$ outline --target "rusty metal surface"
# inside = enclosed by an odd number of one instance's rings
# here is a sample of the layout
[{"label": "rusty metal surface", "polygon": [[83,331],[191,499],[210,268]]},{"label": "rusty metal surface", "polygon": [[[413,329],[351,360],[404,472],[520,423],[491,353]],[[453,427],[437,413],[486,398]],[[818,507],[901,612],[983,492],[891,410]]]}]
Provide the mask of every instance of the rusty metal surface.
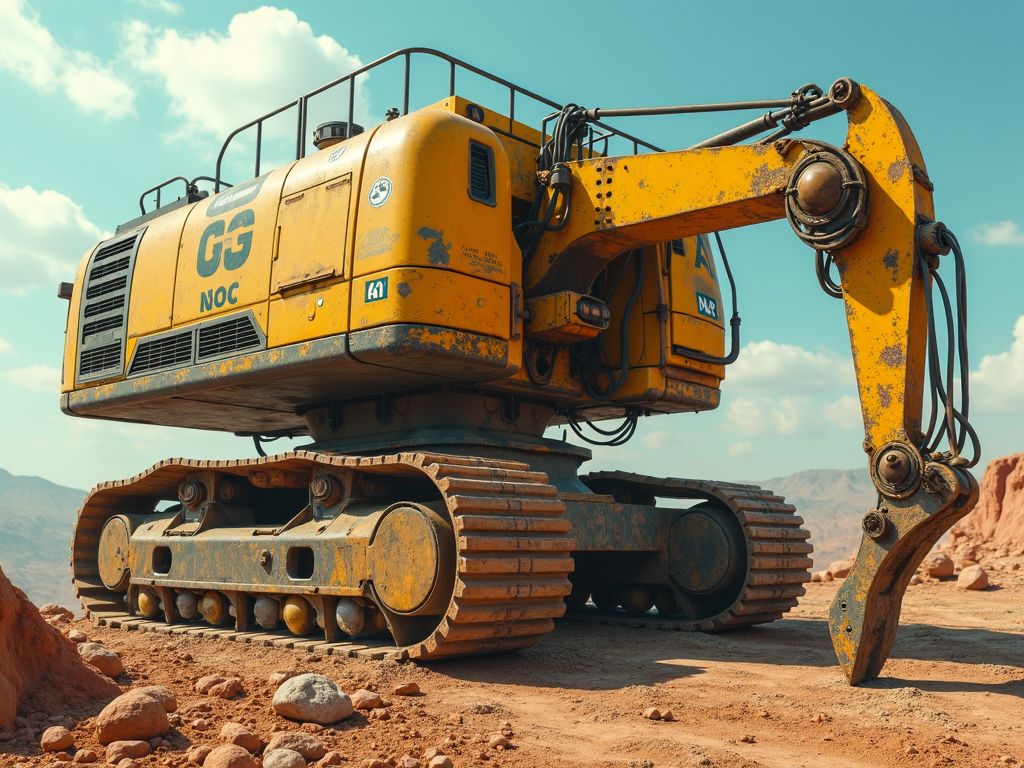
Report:
[{"label": "rusty metal surface", "polygon": [[839,662],[849,682],[853,685],[879,676],[896,636],[904,594],[914,573],[932,547],[947,530],[974,507],[978,498],[978,483],[969,472],[930,462],[925,464],[916,490],[908,494],[901,491],[883,490],[885,497],[878,510],[870,510],[864,520],[865,531],[854,566],[837,593],[830,608],[829,627]]},{"label": "rusty metal surface", "polygon": [[[421,659],[502,651],[532,646],[553,627],[553,619],[564,612],[563,596],[571,589],[566,575],[572,570],[570,522],[563,517],[564,506],[543,473],[531,472],[527,463],[418,453],[364,457],[296,451],[262,459],[223,461],[167,460],[128,480],[101,484],[89,494],[78,518],[72,544],[73,582],[88,616],[106,625],[225,635],[246,641],[323,648],[328,651]],[[149,506],[195,472],[218,470],[238,474],[258,473],[264,480],[300,472],[312,476],[315,470],[336,467],[384,475],[428,478],[440,492],[454,527],[456,580],[450,601],[438,624],[423,637],[401,646],[360,637],[344,643],[336,638],[283,636],[276,632],[251,632],[241,610],[234,629],[197,624],[169,624],[131,615],[120,593],[108,591],[99,578],[98,534],[108,518],[137,506]]]},{"label": "rusty metal surface", "polygon": [[802,527],[803,519],[795,514],[795,508],[773,492],[756,486],[723,482],[651,477],[627,472],[606,471],[587,474],[582,479],[589,484],[604,482],[623,483],[639,492],[661,497],[704,499],[717,502],[732,512],[741,526],[746,547],[746,565],[742,587],[734,601],[715,615],[694,620],[646,615],[639,617],[626,615],[620,611],[602,611],[595,608],[576,609],[567,613],[568,620],[590,623],[615,624],[687,631],[709,631],[775,621],[796,605],[798,597],[805,593],[804,583],[809,582],[812,546],[807,542],[811,534]]}]

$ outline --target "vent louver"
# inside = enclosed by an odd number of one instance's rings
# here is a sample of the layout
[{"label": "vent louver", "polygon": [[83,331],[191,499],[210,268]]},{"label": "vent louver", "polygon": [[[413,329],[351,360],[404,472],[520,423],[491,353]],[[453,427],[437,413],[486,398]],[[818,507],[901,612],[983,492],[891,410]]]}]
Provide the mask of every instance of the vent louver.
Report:
[{"label": "vent louver", "polygon": [[139,343],[130,366],[129,375],[137,375],[157,370],[176,367],[191,363],[192,359],[192,346],[193,334],[192,330],[143,341]]},{"label": "vent louver", "polygon": [[100,245],[94,252],[87,270],[79,321],[80,335],[78,369],[77,378],[83,381],[112,378],[121,375],[124,369],[124,351],[127,321],[127,308],[135,257],[144,230],[115,238]]},{"label": "vent louver", "polygon": [[489,146],[470,140],[470,158],[469,195],[473,199],[490,205],[494,205],[494,173],[493,152]]},{"label": "vent louver", "polygon": [[261,335],[255,326],[251,314],[247,313],[230,319],[201,326],[198,331],[198,336],[196,360],[200,362],[209,359],[228,355],[236,352],[258,348],[262,345]]}]

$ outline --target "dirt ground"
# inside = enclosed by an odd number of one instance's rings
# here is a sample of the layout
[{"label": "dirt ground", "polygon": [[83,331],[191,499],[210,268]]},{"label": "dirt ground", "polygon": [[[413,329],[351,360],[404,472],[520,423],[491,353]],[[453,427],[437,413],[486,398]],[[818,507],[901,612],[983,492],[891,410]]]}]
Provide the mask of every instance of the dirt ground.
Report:
[{"label": "dirt ground", "polygon": [[[786,619],[767,626],[715,635],[694,634],[563,622],[538,647],[514,654],[421,665],[315,656],[307,652],[148,632],[100,629],[81,619],[75,626],[121,653],[127,672],[116,680],[124,687],[163,683],[176,691],[182,722],[171,731],[172,747],[139,760],[143,766],[180,765],[191,744],[216,744],[222,724],[241,721],[266,741],[273,731],[299,729],[273,713],[266,678],[273,670],[317,671],[334,679],[346,691],[373,686],[391,701],[389,720],[369,720],[359,713],[333,730],[304,725],[356,767],[371,759],[389,761],[439,745],[457,766],[618,766],[636,768],[671,766],[824,766],[1003,766],[1024,762],[1024,557],[991,574],[993,585],[983,592],[963,592],[951,581],[927,583],[909,588],[896,644],[880,680],[855,688],[847,687],[830,646],[825,614],[837,584],[808,584],[808,593]],[[213,672],[243,676],[246,690],[233,700],[208,699],[192,691],[194,680]],[[51,765],[55,759],[15,739],[0,744],[0,765]],[[91,712],[64,713],[80,748],[104,752],[92,735]],[[510,723],[513,747],[501,752],[487,748],[487,739]],[[424,694],[417,697],[388,696],[392,685],[405,679],[418,682]],[[675,722],[644,720],[639,713],[648,706],[673,709]],[[210,725],[204,732],[191,725],[201,718]]]}]

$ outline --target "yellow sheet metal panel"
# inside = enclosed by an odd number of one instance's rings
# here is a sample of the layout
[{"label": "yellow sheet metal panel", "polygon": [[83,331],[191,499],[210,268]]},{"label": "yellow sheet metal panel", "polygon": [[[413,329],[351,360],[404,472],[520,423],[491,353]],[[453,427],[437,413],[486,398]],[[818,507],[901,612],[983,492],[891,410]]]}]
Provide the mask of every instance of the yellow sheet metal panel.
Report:
[{"label": "yellow sheet metal panel", "polygon": [[[370,143],[358,196],[353,275],[359,277],[397,266],[418,266],[448,269],[507,285],[519,271],[518,256],[512,245],[508,160],[502,145],[490,130],[466,118],[438,110],[423,110],[381,125]],[[478,189],[471,178],[471,152],[493,165],[493,175],[488,182],[493,200],[486,202],[472,198],[470,189]]]},{"label": "yellow sheet metal panel", "polygon": [[282,199],[279,213],[276,252],[272,267],[271,290],[274,294],[301,286],[342,277],[347,274],[346,262],[352,182],[352,175],[349,173]]},{"label": "yellow sheet metal panel", "polygon": [[71,392],[74,388],[78,345],[79,323],[85,274],[90,258],[94,249],[89,249],[79,263],[74,282],[72,297],[68,303],[68,313],[66,323],[65,340],[61,384],[61,393]]},{"label": "yellow sheet metal panel", "polygon": [[348,321],[350,282],[337,282],[331,285],[271,300],[269,306],[268,348],[272,348],[348,332]]},{"label": "yellow sheet metal panel", "polygon": [[865,168],[868,185],[868,225],[858,240],[835,255],[844,291],[848,324],[864,420],[866,448],[876,448],[893,439],[919,441],[925,362],[926,309],[924,302],[924,283],[917,264],[916,224],[918,215],[935,218],[931,193],[914,179],[913,166],[925,170],[924,161],[911,131],[900,114],[876,94],[862,85],[860,99],[848,113],[847,149]]},{"label": "yellow sheet metal panel", "polygon": [[[668,258],[670,286],[671,310],[674,314],[679,313],[725,328],[718,271],[707,234],[674,241],[668,248],[669,254]],[[691,347],[684,341],[674,341]]]},{"label": "yellow sheet metal panel", "polygon": [[182,236],[174,285],[173,325],[178,325],[267,302],[272,258],[281,190],[290,166],[286,166],[197,203],[190,212]]},{"label": "yellow sheet metal panel", "polygon": [[192,207],[187,206],[150,221],[139,245],[136,257],[130,297],[127,330],[129,343],[136,337],[169,328],[172,324],[175,275],[182,232]]},{"label": "yellow sheet metal panel", "polygon": [[510,336],[512,310],[510,291],[508,287],[457,273],[438,269],[398,268],[355,279],[352,288],[350,329],[354,331],[394,323],[419,323],[456,329],[506,339]]}]

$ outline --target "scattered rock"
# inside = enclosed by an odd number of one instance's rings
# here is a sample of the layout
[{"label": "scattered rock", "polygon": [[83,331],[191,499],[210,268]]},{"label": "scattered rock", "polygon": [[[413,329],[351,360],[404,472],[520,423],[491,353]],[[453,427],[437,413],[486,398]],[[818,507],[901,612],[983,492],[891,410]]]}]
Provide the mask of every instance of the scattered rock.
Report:
[{"label": "scattered rock", "polygon": [[50,752],[58,752],[74,746],[74,737],[68,729],[62,726],[55,726],[46,729],[43,734],[40,742],[40,746],[43,751]]},{"label": "scattered rock", "polygon": [[674,721],[674,714],[672,710],[666,710],[662,712],[662,721]]},{"label": "scattered rock", "polygon": [[428,768],[454,768],[452,761],[447,756],[442,754],[438,754],[429,761]]},{"label": "scattered rock", "polygon": [[397,685],[392,689],[392,695],[403,696],[410,696],[420,694],[420,688],[418,684],[414,682],[405,682]]},{"label": "scattered rock", "polygon": [[98,757],[97,753],[91,750],[86,749],[77,751],[73,758],[73,763],[89,764],[98,762]]},{"label": "scattered rock", "polygon": [[919,575],[915,573],[909,581],[909,585],[914,586],[923,583],[922,579]]},{"label": "scattered rock", "polygon": [[299,732],[278,732],[273,735],[266,747],[264,754],[280,749],[288,749],[299,753],[307,761],[313,761],[321,759],[326,754],[326,750],[321,742],[313,736]]},{"label": "scattered rock", "polygon": [[743,735],[738,741],[742,743],[755,744],[756,740],[755,736],[751,735]]},{"label": "scattered rock", "polygon": [[984,590],[989,584],[988,575],[984,568],[978,565],[973,565],[963,569],[957,579],[957,587],[962,589],[971,590]]},{"label": "scattered rock", "polygon": [[506,749],[512,744],[502,734],[494,734],[489,739],[488,744],[488,748],[493,749],[499,748]]},{"label": "scattered rock", "polygon": [[306,768],[307,764],[305,759],[298,752],[288,749],[278,749],[264,753],[262,762],[263,768]]},{"label": "scattered rock", "polygon": [[268,679],[268,684],[275,689],[286,681],[299,675],[299,672],[290,670],[288,671],[276,671],[271,674]]},{"label": "scattered rock", "polygon": [[160,702],[148,695],[134,691],[130,691],[118,697],[104,708],[95,720],[96,735],[101,744],[109,744],[115,741],[125,740],[146,739],[166,734],[169,729],[167,714]]},{"label": "scattered rock", "polygon": [[821,723],[826,722],[828,718],[825,714],[819,712],[814,714],[810,716],[810,721],[817,723]]},{"label": "scattered rock", "polygon": [[124,671],[123,665],[117,654],[107,648],[103,644],[95,642],[84,642],[77,645],[79,654],[84,661],[108,677],[115,677]]},{"label": "scattered rock", "polygon": [[226,743],[230,744],[234,744],[242,747],[251,753],[257,753],[262,746],[262,740],[256,735],[249,731],[246,727],[239,723],[229,722],[222,727],[220,734],[221,739]]},{"label": "scattered rock", "polygon": [[207,695],[224,699],[230,699],[243,690],[242,682],[240,678],[233,677],[226,680],[213,686],[208,690]]},{"label": "scattered rock", "polygon": [[342,765],[345,761],[344,757],[337,751],[329,751],[317,764],[318,768],[321,767],[335,766]]},{"label": "scattered rock", "polygon": [[76,644],[86,642],[88,641],[88,637],[85,633],[81,631],[76,629],[72,629],[67,636],[69,640]]},{"label": "scattered rock", "polygon": [[464,719],[462,715],[457,713],[454,713],[448,716],[448,721],[453,724],[464,724]]},{"label": "scattered rock", "polygon": [[70,619],[74,619],[74,613],[70,610],[54,603],[48,603],[39,608],[39,613],[43,616],[50,616],[59,615]]},{"label": "scattered rock", "polygon": [[383,702],[381,696],[377,693],[364,689],[359,689],[351,695],[351,699],[354,709],[359,710],[372,710],[381,707]]},{"label": "scattered rock", "polygon": [[658,708],[654,707],[649,707],[643,711],[642,716],[643,718],[651,720],[662,720],[662,713]]},{"label": "scattered rock", "polygon": [[259,768],[259,765],[245,749],[236,745],[230,744],[214,748],[206,757],[203,763],[203,768]]},{"label": "scattered rock", "polygon": [[462,712],[468,714],[484,715],[491,714],[501,708],[496,703],[484,701],[478,702],[470,702],[463,705]]},{"label": "scattered rock", "polygon": [[122,760],[126,758],[136,758],[143,757],[151,751],[151,746],[147,741],[141,740],[121,740],[110,743],[107,747],[106,754],[106,762],[113,765],[117,765]]},{"label": "scattered rock", "polygon": [[406,755],[399,759],[398,764],[399,768],[422,768],[422,764],[421,761],[409,755]]},{"label": "scattered rock", "polygon": [[366,719],[378,721],[390,720],[392,715],[385,709],[381,708],[369,712]]},{"label": "scattered rock", "polygon": [[340,691],[334,683],[322,675],[314,674],[303,674],[285,681],[277,690],[273,699],[273,708],[280,715],[296,721],[329,724],[348,718],[354,713],[353,703],[348,695]]},{"label": "scattered rock", "polygon": [[175,711],[178,706],[176,697],[172,690],[168,687],[155,685],[156,686],[147,686],[132,690],[135,692],[147,695],[158,701],[166,712],[170,713]]},{"label": "scattered rock", "polygon": [[196,719],[189,725],[194,729],[201,732],[208,731],[212,727],[212,723],[207,720],[203,719]]},{"label": "scattered rock", "polygon": [[140,764],[134,760],[130,758],[124,758],[118,764],[117,762],[116,768],[141,768]]},{"label": "scattered rock", "polygon": [[840,560],[832,563],[827,570],[827,573],[831,574],[833,578],[838,579],[846,577],[855,565],[855,560]]},{"label": "scattered rock", "polygon": [[941,551],[937,551],[929,554],[925,559],[923,565],[925,571],[932,577],[940,578],[951,577],[954,573],[954,562],[948,555]]},{"label": "scattered rock", "polygon": [[830,582],[834,580],[832,574],[827,571],[820,571],[812,574],[811,580],[812,582],[821,583]]},{"label": "scattered rock", "polygon": [[187,761],[200,765],[202,765],[207,757],[212,751],[214,747],[207,745],[198,745],[193,747],[187,751],[186,755]]}]

